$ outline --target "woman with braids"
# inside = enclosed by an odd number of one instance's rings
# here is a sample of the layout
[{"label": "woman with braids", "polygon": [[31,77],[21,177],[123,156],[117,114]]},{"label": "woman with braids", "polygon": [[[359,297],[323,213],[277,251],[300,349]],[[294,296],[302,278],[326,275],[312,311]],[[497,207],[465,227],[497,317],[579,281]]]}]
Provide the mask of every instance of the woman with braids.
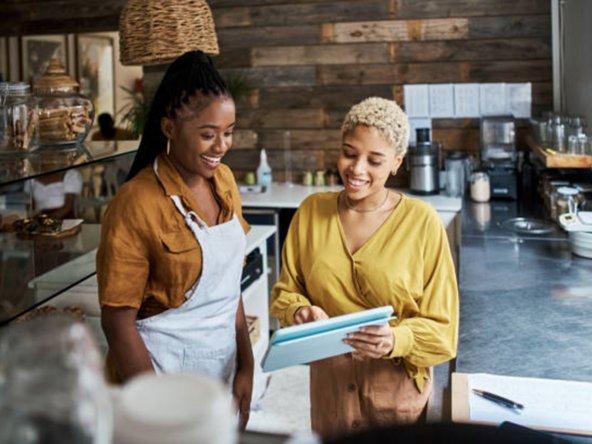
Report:
[{"label": "woman with braids", "polygon": [[220,161],[231,147],[235,122],[235,104],[226,86],[209,57],[199,50],[183,54],[169,66],[156,92],[139,148],[126,181],[108,207],[102,226],[101,242],[97,254],[97,272],[103,329],[109,345],[107,360],[108,377],[114,382],[125,381],[142,372],[204,372],[227,383],[231,387],[240,415],[240,425],[243,429],[248,421],[253,379],[253,356],[240,291],[240,280],[249,226],[242,217],[239,193],[231,171]]},{"label": "woman with braids", "polygon": [[428,204],[384,187],[389,175],[395,175],[402,162],[407,149],[409,128],[407,116],[394,101],[380,98],[369,98],[351,108],[342,125],[342,139],[338,168],[344,187],[342,192],[315,193],[303,202],[291,222],[282,253],[283,266],[280,278],[273,290],[271,312],[284,325],[299,324],[391,304],[398,319],[380,326],[366,326],[344,339],[353,349],[352,353],[314,362],[310,366],[311,417],[313,429],[325,439],[370,427],[416,422],[422,418],[432,385],[432,366],[455,357],[458,332],[458,296],[454,267],[445,230],[437,214]]}]

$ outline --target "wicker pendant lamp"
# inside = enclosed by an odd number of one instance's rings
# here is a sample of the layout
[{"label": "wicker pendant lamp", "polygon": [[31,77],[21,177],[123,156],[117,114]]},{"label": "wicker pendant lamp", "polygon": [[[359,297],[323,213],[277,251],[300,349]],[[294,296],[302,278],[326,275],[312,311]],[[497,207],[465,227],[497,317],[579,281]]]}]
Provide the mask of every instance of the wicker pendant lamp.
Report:
[{"label": "wicker pendant lamp", "polygon": [[219,55],[219,50],[213,17],[210,9],[205,0],[129,0],[121,12],[119,25],[121,60],[122,65],[147,65],[168,63],[189,50],[201,50],[210,55]]}]

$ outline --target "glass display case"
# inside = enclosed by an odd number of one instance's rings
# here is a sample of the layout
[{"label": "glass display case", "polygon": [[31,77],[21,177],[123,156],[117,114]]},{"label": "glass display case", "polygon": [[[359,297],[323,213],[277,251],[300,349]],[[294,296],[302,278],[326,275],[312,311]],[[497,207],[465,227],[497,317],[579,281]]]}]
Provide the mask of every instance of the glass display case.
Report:
[{"label": "glass display case", "polygon": [[30,153],[7,153],[0,156],[0,326],[5,325],[93,275],[95,271],[95,253],[99,243],[101,219],[108,203],[124,180],[135,154],[139,141],[91,141],[75,146],[42,148]]}]

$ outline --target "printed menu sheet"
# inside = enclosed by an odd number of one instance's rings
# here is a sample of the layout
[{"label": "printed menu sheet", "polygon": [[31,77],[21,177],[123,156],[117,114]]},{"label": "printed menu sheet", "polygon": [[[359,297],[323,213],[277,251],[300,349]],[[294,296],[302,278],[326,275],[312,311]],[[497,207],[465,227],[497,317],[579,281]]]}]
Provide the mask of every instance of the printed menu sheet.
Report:
[{"label": "printed menu sheet", "polygon": [[[470,417],[471,421],[490,423],[500,423],[504,421],[510,421],[528,427],[552,430],[567,430],[576,432],[589,433],[592,428],[592,383],[584,382],[548,379],[503,376],[488,374],[469,374],[468,379],[468,386]],[[485,390],[524,405],[523,410],[515,410],[504,407],[481,397],[472,392],[473,389]]]}]

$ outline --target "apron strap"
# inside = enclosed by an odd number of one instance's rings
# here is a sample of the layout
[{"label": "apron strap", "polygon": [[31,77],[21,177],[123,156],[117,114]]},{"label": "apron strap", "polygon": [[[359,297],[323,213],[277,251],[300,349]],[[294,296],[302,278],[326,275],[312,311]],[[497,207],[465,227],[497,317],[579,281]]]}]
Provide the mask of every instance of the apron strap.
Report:
[{"label": "apron strap", "polygon": [[[183,205],[179,196],[177,195],[172,195],[170,196],[174,203],[177,209],[181,214],[184,217],[186,225],[196,234],[197,227],[194,225],[198,224],[199,228],[204,229],[208,227],[206,223],[201,220],[197,214],[193,211],[187,211]],[[153,165],[153,169],[156,176],[160,181],[160,177],[158,173],[158,158],[155,158]]]},{"label": "apron strap", "polygon": [[198,228],[204,229],[207,228],[207,224],[204,223],[194,211],[187,211],[183,205],[179,196],[177,195],[172,195],[170,196],[174,203],[177,209],[183,216],[185,220],[186,225],[197,235]]}]

